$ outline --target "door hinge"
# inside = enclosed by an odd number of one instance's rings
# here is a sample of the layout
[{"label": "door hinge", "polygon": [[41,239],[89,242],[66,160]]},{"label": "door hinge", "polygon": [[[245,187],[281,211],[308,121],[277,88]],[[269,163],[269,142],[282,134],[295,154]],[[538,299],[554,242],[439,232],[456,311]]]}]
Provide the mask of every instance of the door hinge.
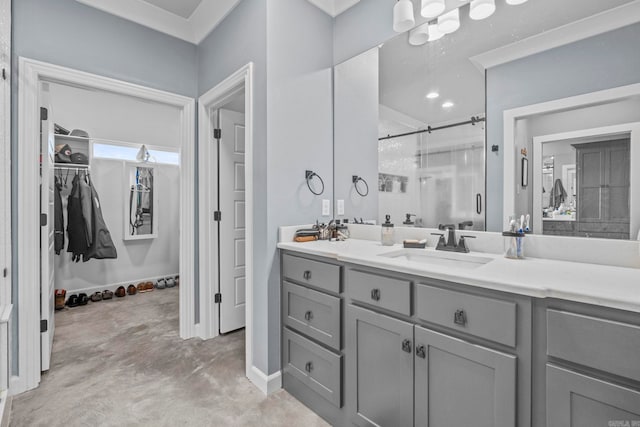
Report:
[{"label": "door hinge", "polygon": [[48,120],[48,112],[47,108],[41,107],[40,110],[40,116],[42,121]]},{"label": "door hinge", "polygon": [[3,80],[7,80],[6,71],[6,69],[4,68],[2,68],[2,76]]},{"label": "door hinge", "polygon": [[221,221],[221,211],[215,211],[214,214],[214,221],[219,222]]},{"label": "door hinge", "polygon": [[48,320],[41,320],[40,325],[40,327],[41,333],[49,331],[48,330]]},{"label": "door hinge", "polygon": [[41,225],[42,227],[47,226],[48,221],[47,214],[45,213],[41,213],[40,220]]},{"label": "door hinge", "polygon": [[217,303],[221,303],[222,301],[222,297],[221,293],[216,293],[214,297],[214,302]]},{"label": "door hinge", "polygon": [[8,275],[8,268],[4,268],[3,271],[3,276],[5,279]]},{"label": "door hinge", "polygon": [[221,129],[214,129],[213,133],[214,139],[218,139],[217,140],[221,139],[222,134]]}]

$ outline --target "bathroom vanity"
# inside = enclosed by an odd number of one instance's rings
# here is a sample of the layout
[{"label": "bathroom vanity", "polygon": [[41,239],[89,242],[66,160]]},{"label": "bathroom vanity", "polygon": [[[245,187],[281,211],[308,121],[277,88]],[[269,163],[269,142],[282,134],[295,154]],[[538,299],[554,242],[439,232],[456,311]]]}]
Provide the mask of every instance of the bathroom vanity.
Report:
[{"label": "bathroom vanity", "polygon": [[335,426],[428,426],[607,426],[616,421],[640,421],[640,293],[630,291],[640,277],[637,269],[537,259],[511,260],[489,253],[451,254],[444,257],[433,248],[405,250],[399,245],[384,247],[375,241],[354,239],[344,242],[280,243],[282,288],[282,376],[285,389]]}]

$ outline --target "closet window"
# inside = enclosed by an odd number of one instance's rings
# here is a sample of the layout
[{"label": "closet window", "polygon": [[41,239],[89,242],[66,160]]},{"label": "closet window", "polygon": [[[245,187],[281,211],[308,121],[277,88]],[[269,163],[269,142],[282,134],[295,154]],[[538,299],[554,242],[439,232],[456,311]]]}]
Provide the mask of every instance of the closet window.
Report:
[{"label": "closet window", "polygon": [[[93,158],[100,158],[131,161],[136,161],[136,156],[141,146],[102,143],[94,142],[93,145]],[[151,156],[153,163],[163,164],[178,165],[180,164],[180,153],[177,151],[163,150],[146,146]]]}]

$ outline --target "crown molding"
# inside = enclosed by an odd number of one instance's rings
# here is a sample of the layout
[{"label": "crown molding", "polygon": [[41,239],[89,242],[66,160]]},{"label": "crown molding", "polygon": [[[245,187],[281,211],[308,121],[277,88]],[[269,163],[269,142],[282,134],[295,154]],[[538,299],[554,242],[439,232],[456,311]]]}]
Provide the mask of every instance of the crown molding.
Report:
[{"label": "crown molding", "polygon": [[361,0],[308,0],[308,1],[334,18],[359,2]]},{"label": "crown molding", "polygon": [[483,72],[487,69],[551,49],[565,45],[594,36],[640,22],[640,0],[635,0],[626,4],[591,16],[575,22],[553,29],[487,52],[468,58]]},{"label": "crown molding", "polygon": [[230,13],[241,0],[203,0],[191,16],[187,19],[141,0],[75,0],[81,3],[133,22],[197,45]]}]

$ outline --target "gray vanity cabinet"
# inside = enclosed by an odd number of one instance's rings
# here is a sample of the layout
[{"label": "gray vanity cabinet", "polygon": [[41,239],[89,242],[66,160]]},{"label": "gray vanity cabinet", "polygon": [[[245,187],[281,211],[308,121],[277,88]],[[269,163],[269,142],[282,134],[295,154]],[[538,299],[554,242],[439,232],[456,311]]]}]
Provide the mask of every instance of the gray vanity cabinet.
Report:
[{"label": "gray vanity cabinet", "polygon": [[516,357],[506,354],[420,327],[415,326],[415,426],[463,426],[486,427],[513,427],[516,422]]},{"label": "gray vanity cabinet", "polygon": [[547,390],[546,388],[547,422],[547,427],[597,427],[614,425],[631,426],[640,423],[640,392],[602,380],[581,374],[549,364],[547,364],[546,372]]},{"label": "gray vanity cabinet", "polygon": [[410,427],[414,425],[413,408],[414,357],[413,352],[413,324],[355,306],[349,305],[347,309],[347,340],[346,344],[347,396],[347,406],[351,408],[352,416],[351,421],[357,426],[381,426]]}]

